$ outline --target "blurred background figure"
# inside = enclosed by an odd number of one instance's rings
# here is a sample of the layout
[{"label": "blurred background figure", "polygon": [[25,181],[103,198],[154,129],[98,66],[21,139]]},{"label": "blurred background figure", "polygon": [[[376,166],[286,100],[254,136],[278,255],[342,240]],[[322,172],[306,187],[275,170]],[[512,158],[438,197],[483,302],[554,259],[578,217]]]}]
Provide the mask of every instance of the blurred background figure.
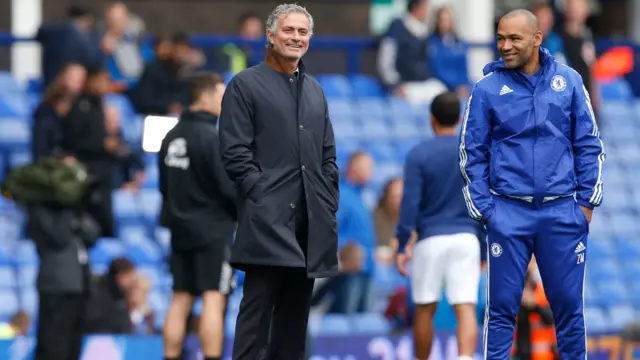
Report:
[{"label": "blurred background figure", "polygon": [[377,241],[375,255],[379,261],[392,262],[393,248],[397,245],[392,242],[395,238],[395,230],[399,216],[400,208],[400,204],[402,199],[403,179],[398,177],[390,179],[385,185],[377,206],[373,214]]},{"label": "blurred background figure", "polygon": [[31,320],[28,314],[24,311],[20,311],[11,317],[10,321],[6,322],[0,324],[0,339],[12,339],[16,337],[28,335],[29,329],[31,325]]},{"label": "blurred background figure", "polygon": [[559,360],[560,358],[557,352],[557,342],[555,332],[553,314],[550,306],[544,292],[543,285],[539,278],[537,266],[534,258],[530,263],[527,273],[526,282],[522,297],[522,303],[518,314],[516,326],[516,331],[512,355],[521,360]]},{"label": "blurred background figure", "polygon": [[429,28],[427,22],[429,14],[428,9],[428,0],[408,0],[407,13],[404,17],[393,21],[381,42],[378,55],[378,67],[380,76],[387,87],[394,95],[405,98],[413,104],[419,106],[430,103],[435,96],[446,90],[446,86],[435,77],[432,66],[429,62],[428,45]]}]

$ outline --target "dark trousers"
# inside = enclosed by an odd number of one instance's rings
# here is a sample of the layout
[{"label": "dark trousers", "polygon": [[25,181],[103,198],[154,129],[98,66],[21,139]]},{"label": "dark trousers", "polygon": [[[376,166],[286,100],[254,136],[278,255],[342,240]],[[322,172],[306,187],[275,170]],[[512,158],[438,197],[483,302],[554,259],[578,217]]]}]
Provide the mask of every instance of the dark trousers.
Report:
[{"label": "dark trousers", "polygon": [[37,342],[34,360],[76,360],[80,359],[83,331],[83,321],[87,299],[85,295],[79,293],[75,294],[55,294],[39,293],[39,313],[37,335]]},{"label": "dark trousers", "polygon": [[236,324],[233,352],[233,360],[304,360],[307,340],[307,327],[314,279],[307,279],[306,268],[294,268],[263,266],[257,266],[247,270],[244,283],[243,295]]}]

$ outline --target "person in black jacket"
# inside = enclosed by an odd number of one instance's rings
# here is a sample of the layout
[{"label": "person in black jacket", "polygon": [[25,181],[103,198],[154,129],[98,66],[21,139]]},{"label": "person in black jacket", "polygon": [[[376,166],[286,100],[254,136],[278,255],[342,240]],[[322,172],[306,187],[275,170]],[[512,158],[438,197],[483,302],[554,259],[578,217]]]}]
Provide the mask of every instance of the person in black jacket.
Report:
[{"label": "person in black jacket", "polygon": [[126,297],[136,285],[137,277],[137,273],[134,265],[128,258],[115,258],[110,264],[107,274],[96,279],[92,284],[92,290],[86,313],[84,328],[86,334],[131,334],[133,329],[128,310],[126,301]]},{"label": "person in black jacket", "polygon": [[307,74],[301,58],[308,49],[313,27],[312,17],[303,6],[292,4],[283,4],[276,7],[266,22],[268,46],[265,62],[238,73],[230,82],[224,96],[220,121],[220,135],[221,151],[227,172],[238,188],[238,229],[231,256],[231,265],[246,272],[243,290],[243,297],[237,319],[233,353],[233,360],[255,360],[268,344],[266,359],[303,360],[309,313],[314,279],[334,276],[338,274],[336,214],[339,200],[339,175],[336,159],[335,139],[323,90],[317,81]]},{"label": "person in black jacket", "polygon": [[219,152],[219,142],[216,126],[217,116],[220,112],[224,83],[219,75],[205,73],[194,76],[190,81],[190,109],[182,113],[179,122],[166,136],[162,143],[159,155],[159,180],[164,202],[164,224],[171,230],[172,253],[170,263],[173,276],[174,296],[166,318],[164,329],[164,350],[166,359],[178,359],[181,352],[181,344],[185,334],[186,321],[196,296],[202,295],[203,309],[199,330],[202,350],[206,360],[220,359],[222,351],[223,321],[226,296],[233,287],[233,271],[227,261],[227,255],[236,226],[235,189],[225,173]]}]

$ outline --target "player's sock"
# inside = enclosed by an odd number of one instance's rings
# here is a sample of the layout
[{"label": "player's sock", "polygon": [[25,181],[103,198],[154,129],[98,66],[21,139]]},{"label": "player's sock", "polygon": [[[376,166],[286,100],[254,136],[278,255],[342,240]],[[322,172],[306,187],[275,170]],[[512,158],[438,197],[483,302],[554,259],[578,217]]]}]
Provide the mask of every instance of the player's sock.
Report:
[{"label": "player's sock", "polygon": [[219,357],[208,357],[203,360],[221,360],[221,358]]},{"label": "player's sock", "polygon": [[458,360],[473,360],[473,357],[469,356],[460,356],[459,355]]}]

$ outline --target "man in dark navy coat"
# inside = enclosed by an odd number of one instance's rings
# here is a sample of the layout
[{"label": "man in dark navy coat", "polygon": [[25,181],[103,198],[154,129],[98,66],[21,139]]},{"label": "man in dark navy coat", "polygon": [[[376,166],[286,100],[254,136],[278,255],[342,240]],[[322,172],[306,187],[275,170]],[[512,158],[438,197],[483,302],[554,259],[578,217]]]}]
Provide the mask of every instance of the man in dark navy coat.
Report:
[{"label": "man in dark navy coat", "polygon": [[268,45],[266,61],[236,75],[228,86],[223,99],[220,126],[221,153],[229,177],[236,183],[239,200],[238,227],[235,244],[232,249],[231,265],[246,272],[244,292],[236,327],[233,360],[255,360],[268,342],[266,359],[301,360],[304,355],[308,316],[314,278],[334,276],[338,271],[336,213],[338,205],[338,173],[334,135],[328,116],[326,99],[320,85],[306,73],[301,58],[308,48],[314,20],[304,7],[291,4],[277,6],[269,17],[266,26]]}]

